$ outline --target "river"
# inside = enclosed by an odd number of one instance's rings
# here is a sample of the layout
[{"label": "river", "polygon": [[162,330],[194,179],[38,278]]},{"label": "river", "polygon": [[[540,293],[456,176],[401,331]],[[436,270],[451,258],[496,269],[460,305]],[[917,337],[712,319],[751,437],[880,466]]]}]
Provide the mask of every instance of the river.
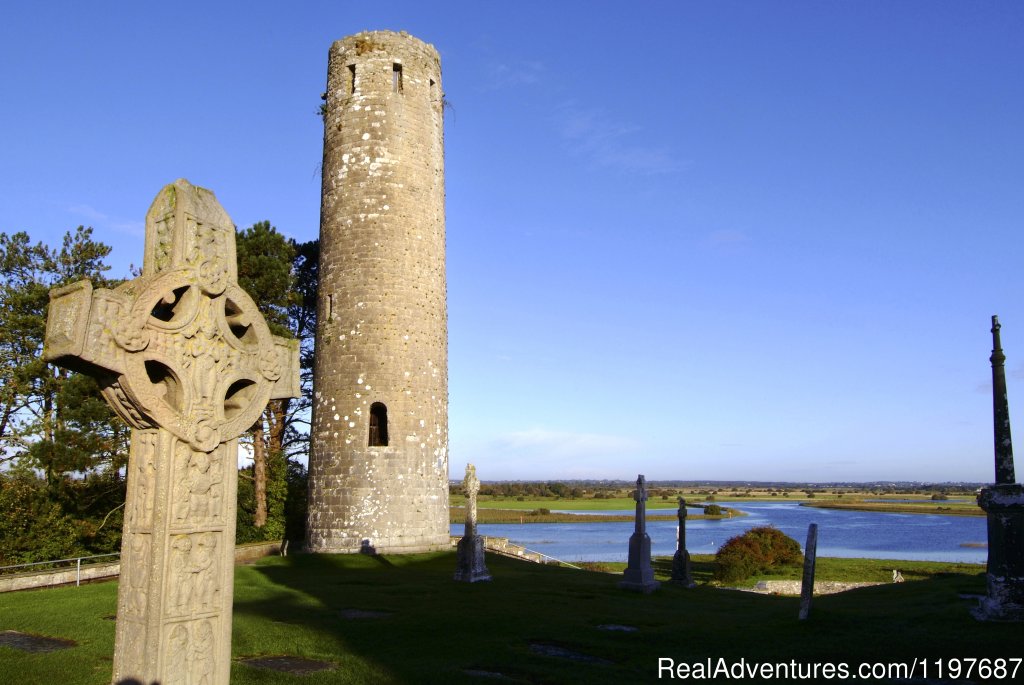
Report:
[{"label": "river", "polygon": [[[818,556],[967,562],[985,564],[988,550],[967,544],[984,543],[987,539],[985,517],[865,512],[800,507],[798,503],[752,502],[731,502],[727,505],[749,515],[719,520],[691,520],[687,522],[687,548],[691,554],[712,554],[728,539],[756,526],[772,525],[804,545],[808,523],[818,523]],[[593,523],[531,524],[480,524],[480,535],[506,537],[515,543],[564,561],[626,561],[629,538],[635,528],[632,522]],[[652,554],[658,556],[671,555],[675,552],[676,521],[648,521],[647,530],[652,542]],[[647,513],[674,514],[674,509],[649,509]],[[462,535],[462,524],[452,524],[452,535]],[[575,513],[625,513],[617,512],[570,512]]]}]

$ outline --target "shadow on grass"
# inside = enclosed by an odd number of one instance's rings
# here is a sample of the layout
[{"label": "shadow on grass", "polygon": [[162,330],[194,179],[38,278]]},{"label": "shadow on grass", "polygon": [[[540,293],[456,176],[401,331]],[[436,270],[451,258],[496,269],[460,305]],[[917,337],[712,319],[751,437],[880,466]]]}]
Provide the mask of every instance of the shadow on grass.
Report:
[{"label": "shadow on grass", "polygon": [[[235,609],[235,655],[290,654],[339,663],[339,671],[311,676],[306,682],[363,682],[442,683],[479,682],[479,674],[498,674],[523,682],[563,683],[625,683],[657,680],[659,657],[688,662],[712,659],[759,661],[843,661],[853,663],[961,656],[1013,657],[1024,638],[1024,625],[975,623],[961,594],[985,591],[981,577],[951,574],[917,582],[874,587],[815,599],[810,621],[797,622],[799,598],[767,596],[702,587],[686,589],[668,585],[648,596],[618,590],[615,575],[532,564],[490,555],[487,561],[495,580],[471,585],[453,582],[454,553],[381,558],[358,555],[306,555],[266,559],[255,566],[239,569]],[[253,676],[247,667],[235,666],[232,683],[287,682]],[[605,664],[556,657],[560,650],[605,660]],[[699,579],[710,578],[711,562],[695,563],[693,572]],[[655,568],[662,578],[670,571],[670,560],[659,559]],[[601,630],[601,625],[635,626],[636,632]]]}]

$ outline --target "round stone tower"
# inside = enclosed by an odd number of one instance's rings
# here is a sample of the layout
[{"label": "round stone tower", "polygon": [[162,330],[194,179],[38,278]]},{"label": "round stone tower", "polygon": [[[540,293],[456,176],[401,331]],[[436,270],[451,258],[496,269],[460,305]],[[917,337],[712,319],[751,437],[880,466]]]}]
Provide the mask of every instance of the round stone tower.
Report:
[{"label": "round stone tower", "polygon": [[307,547],[310,551],[399,553],[449,548],[447,424],[447,354],[443,140],[443,111],[439,56],[433,47],[405,33],[378,31],[357,34],[334,43],[330,48],[324,117],[318,318],[311,439]]}]

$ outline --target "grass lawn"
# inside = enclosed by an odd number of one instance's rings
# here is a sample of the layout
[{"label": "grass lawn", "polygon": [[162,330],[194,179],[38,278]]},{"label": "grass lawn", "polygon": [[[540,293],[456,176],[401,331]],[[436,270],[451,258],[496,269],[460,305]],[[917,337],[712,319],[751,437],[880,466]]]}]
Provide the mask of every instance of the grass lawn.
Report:
[{"label": "grass lawn", "polygon": [[[1021,657],[1024,625],[976,623],[968,614],[969,603],[957,595],[985,591],[978,566],[965,573],[908,573],[913,562],[879,562],[878,572],[900,567],[909,581],[816,598],[810,621],[797,622],[798,599],[700,587],[689,590],[667,585],[648,597],[618,590],[615,575],[539,565],[488,555],[494,582],[470,585],[453,583],[453,553],[382,558],[356,555],[271,557],[236,569],[233,658],[260,655],[295,655],[337,663],[334,671],[299,677],[232,664],[232,683],[452,683],[489,681],[466,671],[484,671],[528,683],[627,683],[656,681],[659,656],[689,662],[713,659],[782,662],[843,661],[853,663],[947,657]],[[116,582],[0,595],[0,630],[17,630],[76,640],[78,647],[48,654],[27,654],[0,646],[0,674],[18,674],[15,682],[65,685],[109,683],[115,623],[105,618],[116,610]],[[608,663],[578,661],[541,654],[537,645],[564,648]],[[388,617],[355,619],[342,616],[343,609],[390,612]],[[709,558],[695,559],[699,582],[710,574]],[[637,632],[601,630],[604,624],[634,626]],[[659,576],[669,572],[669,559],[656,561]],[[828,562],[821,558],[819,578],[827,576]]]}]

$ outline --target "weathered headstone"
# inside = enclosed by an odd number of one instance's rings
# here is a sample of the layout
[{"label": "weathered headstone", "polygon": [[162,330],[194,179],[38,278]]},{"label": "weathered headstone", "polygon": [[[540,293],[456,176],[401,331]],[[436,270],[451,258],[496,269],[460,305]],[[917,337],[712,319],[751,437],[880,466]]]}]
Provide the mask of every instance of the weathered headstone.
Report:
[{"label": "weathered headstone", "polygon": [[671,582],[690,588],[695,586],[692,576],[690,556],[686,548],[686,533],[685,526],[687,515],[685,498],[680,497],[677,515],[678,519],[677,538],[677,549],[673,557]]},{"label": "weathered headstone", "polygon": [[817,523],[809,524],[804,554],[804,564],[801,588],[801,602],[799,612],[799,620],[805,620],[809,617],[814,590],[816,557],[817,529]]},{"label": "weathered headstone", "polygon": [[132,427],[113,671],[114,682],[202,684],[228,683],[230,667],[238,437],[253,424],[270,399],[298,396],[298,344],[271,335],[253,300],[238,286],[234,224],[211,192],[180,179],[160,192],[147,213],[143,275],[114,289],[94,289],[88,280],[52,291],[43,358],[96,377],[112,409]]},{"label": "weathered headstone", "polygon": [[455,581],[472,582],[490,581],[492,578],[485,564],[485,547],[483,538],[477,534],[477,497],[480,485],[474,464],[467,464],[466,473],[463,485],[467,499],[464,535],[457,545],[457,567],[454,577]]},{"label": "weathered headstone", "polygon": [[995,484],[982,489],[978,497],[978,505],[986,511],[988,536],[987,593],[973,613],[979,620],[1024,621],[1024,487],[1015,481],[1007,392],[1004,367],[1005,359],[1000,340],[1000,326],[997,316],[992,316],[993,350],[991,354],[994,422]]},{"label": "weathered headstone", "polygon": [[651,542],[646,530],[646,503],[648,496],[644,475],[640,474],[636,482],[637,486],[633,496],[636,502],[635,521],[635,529],[629,540],[629,547],[627,567],[624,572],[623,580],[619,582],[619,587],[633,591],[649,593],[655,590],[660,586],[660,582],[655,580],[651,560]]}]

